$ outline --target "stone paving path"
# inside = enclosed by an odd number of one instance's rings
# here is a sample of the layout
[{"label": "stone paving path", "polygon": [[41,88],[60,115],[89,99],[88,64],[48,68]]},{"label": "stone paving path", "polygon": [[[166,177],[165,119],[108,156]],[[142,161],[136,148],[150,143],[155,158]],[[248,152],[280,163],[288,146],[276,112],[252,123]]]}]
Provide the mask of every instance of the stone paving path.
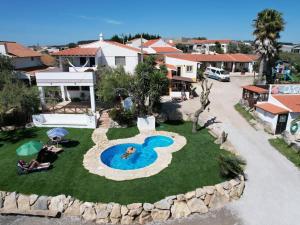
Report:
[{"label": "stone paving path", "polygon": [[105,128],[109,128],[111,120],[109,116],[107,111],[105,110],[103,111],[102,111],[99,121],[99,123],[100,127]]}]

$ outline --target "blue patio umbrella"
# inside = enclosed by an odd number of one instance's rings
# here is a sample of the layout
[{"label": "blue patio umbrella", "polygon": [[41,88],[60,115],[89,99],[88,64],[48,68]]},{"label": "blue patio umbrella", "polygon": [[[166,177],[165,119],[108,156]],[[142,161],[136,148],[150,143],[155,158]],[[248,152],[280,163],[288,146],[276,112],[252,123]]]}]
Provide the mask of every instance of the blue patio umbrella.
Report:
[{"label": "blue patio umbrella", "polygon": [[62,128],[54,128],[52,129],[48,131],[47,130],[47,134],[49,138],[60,137],[60,138],[65,136],[69,133],[66,129]]}]

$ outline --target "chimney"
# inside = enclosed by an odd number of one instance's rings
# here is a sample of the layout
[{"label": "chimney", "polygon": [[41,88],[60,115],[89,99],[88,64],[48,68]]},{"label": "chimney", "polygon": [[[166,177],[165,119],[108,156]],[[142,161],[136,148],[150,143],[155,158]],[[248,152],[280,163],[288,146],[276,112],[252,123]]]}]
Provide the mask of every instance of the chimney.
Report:
[{"label": "chimney", "polygon": [[99,40],[102,41],[103,41],[103,34],[101,32],[99,35]]}]

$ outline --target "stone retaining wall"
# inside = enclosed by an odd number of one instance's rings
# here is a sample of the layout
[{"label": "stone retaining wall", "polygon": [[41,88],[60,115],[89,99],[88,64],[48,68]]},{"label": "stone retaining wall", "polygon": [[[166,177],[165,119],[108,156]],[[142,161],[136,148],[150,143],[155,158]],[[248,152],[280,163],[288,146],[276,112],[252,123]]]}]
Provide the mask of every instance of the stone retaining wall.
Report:
[{"label": "stone retaining wall", "polygon": [[174,218],[183,218],[195,213],[200,214],[204,214],[211,210],[220,208],[230,201],[239,199],[243,192],[245,185],[244,176],[212,186],[206,186],[187,193],[167,197],[153,204],[149,203],[134,203],[126,205],[121,205],[117,203],[101,203],[83,202],[69,196],[61,195],[53,197],[48,196],[26,195],[20,194],[13,192],[6,192],[0,191],[0,211],[5,210],[6,212],[10,210],[14,211],[18,210],[27,212],[30,216],[30,211],[37,210],[47,210],[58,211],[67,216],[75,216],[80,217],[86,221],[92,221],[98,224],[105,223],[109,223],[134,224],[132,223],[144,224],[151,221],[165,221]]}]

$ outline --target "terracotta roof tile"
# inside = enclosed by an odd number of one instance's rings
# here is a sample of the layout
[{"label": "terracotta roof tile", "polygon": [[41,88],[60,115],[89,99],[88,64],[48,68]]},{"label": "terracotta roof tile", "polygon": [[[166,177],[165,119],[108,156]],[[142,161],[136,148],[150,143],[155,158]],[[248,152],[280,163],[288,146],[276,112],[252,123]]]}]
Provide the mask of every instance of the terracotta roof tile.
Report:
[{"label": "terracotta roof tile", "polygon": [[56,52],[51,55],[58,56],[95,56],[98,50],[98,48],[88,48],[74,47],[76,48],[71,48],[67,49],[57,52]]},{"label": "terracotta roof tile", "polygon": [[182,53],[182,51],[176,48],[172,47],[153,47],[151,48],[157,52],[155,53]]},{"label": "terracotta roof tile", "polygon": [[270,103],[260,103],[255,105],[256,107],[264,110],[265,111],[269,112],[273,114],[281,114],[290,112],[288,110],[283,108]]},{"label": "terracotta roof tile", "polygon": [[153,40],[149,40],[142,45],[145,47],[149,47],[153,44],[160,40],[161,39],[151,39]]},{"label": "terracotta roof tile", "polygon": [[253,92],[260,94],[268,93],[268,90],[257,86],[251,85],[246,85],[248,86],[243,86],[242,88],[250,91]]},{"label": "terracotta roof tile", "polygon": [[42,55],[38,52],[32,50],[22,45],[15,42],[6,42],[4,43],[6,48],[7,53],[13,56],[18,57],[38,57]]},{"label": "terracotta roof tile", "polygon": [[300,95],[291,95],[287,94],[285,95],[272,95],[272,97],[273,97],[288,108],[294,112],[300,112]]},{"label": "terracotta roof tile", "polygon": [[253,62],[254,60],[246,54],[242,54],[238,53],[239,54],[217,54],[213,55],[203,54],[166,54],[167,57],[176,58],[190,61],[201,62]]}]

